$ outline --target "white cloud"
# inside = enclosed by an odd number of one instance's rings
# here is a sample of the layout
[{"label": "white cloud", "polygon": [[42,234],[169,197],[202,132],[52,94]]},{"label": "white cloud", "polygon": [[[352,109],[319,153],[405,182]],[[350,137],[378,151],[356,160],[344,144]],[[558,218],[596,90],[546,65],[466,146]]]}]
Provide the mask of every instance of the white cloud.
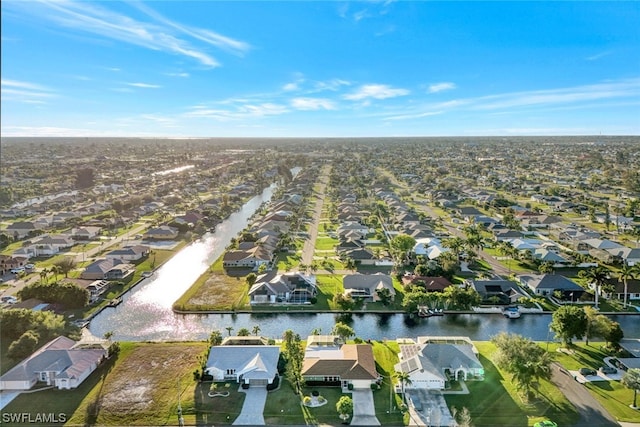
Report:
[{"label": "white cloud", "polygon": [[267,102],[235,105],[230,105],[230,101],[223,104],[229,105],[229,109],[219,108],[213,108],[200,104],[191,107],[191,110],[183,114],[184,117],[195,118],[206,118],[221,121],[240,120],[250,118],[255,118],[285,114],[290,111],[285,105],[272,103]]},{"label": "white cloud", "polygon": [[589,61],[594,61],[606,56],[607,56],[613,53],[612,51],[606,51],[586,57],[585,59]]},{"label": "white cloud", "polygon": [[29,82],[6,79],[0,79],[0,91],[3,101],[13,101],[31,104],[45,104],[45,99],[46,99],[58,96],[48,88],[41,85]]},{"label": "white cloud", "polygon": [[143,83],[139,82],[135,82],[131,83],[126,83],[126,85],[134,87],[143,88],[153,88],[151,89],[161,88],[162,86],[154,84]]},{"label": "white cloud", "polygon": [[343,96],[344,99],[358,101],[356,100],[377,99],[384,99],[408,95],[410,91],[406,89],[398,88],[393,88],[387,85],[377,84],[372,84],[368,85],[363,85],[354,92]]},{"label": "white cloud", "polygon": [[314,84],[314,91],[335,91],[339,90],[343,86],[350,86],[351,82],[341,79],[336,78],[331,80],[323,81],[319,81]]},{"label": "white cloud", "polygon": [[103,7],[106,3],[100,4],[62,0],[56,1],[40,0],[37,5],[33,7],[33,2],[11,2],[11,6],[21,8],[23,12],[31,13],[64,27],[151,49],[189,57],[208,67],[215,67],[220,65],[216,59],[204,50],[194,45],[194,41],[199,42],[225,50],[235,54],[242,54],[250,48],[249,44],[205,29],[187,27],[169,20],[147,7],[138,3],[134,5],[153,20],[148,22],[141,21]]},{"label": "white cloud", "polygon": [[294,91],[299,89],[299,86],[297,82],[291,82],[293,83],[288,83],[283,86],[282,89],[285,91]]},{"label": "white cloud", "polygon": [[333,110],[336,108],[334,104],[331,100],[323,98],[312,98],[302,97],[300,98],[295,98],[291,100],[291,106],[299,110]]},{"label": "white cloud", "polygon": [[179,72],[177,73],[166,73],[166,75],[173,77],[177,77],[186,78],[190,77],[190,74],[186,72]]},{"label": "white cloud", "polygon": [[431,84],[428,89],[429,94],[430,93],[436,93],[444,91],[451,90],[456,88],[456,84],[451,82],[440,82],[442,83]]},{"label": "white cloud", "polygon": [[443,114],[445,112],[443,111],[428,111],[430,112],[425,112],[413,114],[399,115],[386,117],[384,120],[389,120],[393,121],[400,120],[404,120],[420,118],[426,117]]}]

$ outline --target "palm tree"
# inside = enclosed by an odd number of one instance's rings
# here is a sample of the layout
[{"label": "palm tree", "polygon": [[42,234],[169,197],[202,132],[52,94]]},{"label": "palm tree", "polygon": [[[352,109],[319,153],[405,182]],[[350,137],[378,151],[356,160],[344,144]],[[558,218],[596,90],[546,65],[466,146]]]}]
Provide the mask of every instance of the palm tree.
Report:
[{"label": "palm tree", "polygon": [[356,262],[352,258],[348,257],[344,263],[345,269],[353,271],[355,271],[357,267],[356,266]]},{"label": "palm tree", "polygon": [[405,387],[412,384],[412,381],[409,373],[407,372],[397,372],[396,371],[395,376],[401,384],[404,403],[407,404],[406,398]]},{"label": "palm tree", "polygon": [[42,283],[44,279],[45,279],[49,272],[46,268],[45,269],[41,269],[43,270],[39,273],[41,280],[40,279],[41,283]]},{"label": "palm tree", "polygon": [[457,257],[459,256],[460,252],[464,245],[464,242],[462,238],[458,237],[453,237],[443,241],[443,247],[451,249],[456,256]]},{"label": "palm tree", "polygon": [[255,325],[252,329],[253,334],[257,336],[261,330],[261,328],[257,325]]},{"label": "palm tree", "polygon": [[594,284],[595,288],[595,308],[598,309],[598,304],[599,294],[602,286],[606,284],[606,280],[608,279],[609,275],[609,271],[605,268],[601,266],[598,266],[579,273],[579,274],[590,281],[588,282]]},{"label": "palm tree", "polygon": [[628,281],[629,279],[633,280],[635,277],[637,272],[635,267],[630,266],[626,263],[624,263],[621,268],[618,275],[618,279],[624,283],[624,289],[623,308],[625,309],[627,308],[628,288]]},{"label": "palm tree", "polygon": [[234,328],[230,326],[229,326],[225,328],[227,331],[230,337],[232,331],[233,331]]},{"label": "palm tree", "polygon": [[637,408],[637,392],[640,388],[640,369],[632,368],[627,371],[620,382],[627,387],[634,390],[634,397],[633,404],[630,406],[633,408]]}]

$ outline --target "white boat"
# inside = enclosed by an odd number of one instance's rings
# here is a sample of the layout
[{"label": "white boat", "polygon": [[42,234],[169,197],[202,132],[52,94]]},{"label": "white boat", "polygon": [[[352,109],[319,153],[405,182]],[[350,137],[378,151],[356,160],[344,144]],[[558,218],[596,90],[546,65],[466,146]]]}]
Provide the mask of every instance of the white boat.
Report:
[{"label": "white boat", "polygon": [[518,307],[509,307],[504,310],[503,311],[503,315],[508,318],[513,319],[515,319],[521,317],[521,314]]}]

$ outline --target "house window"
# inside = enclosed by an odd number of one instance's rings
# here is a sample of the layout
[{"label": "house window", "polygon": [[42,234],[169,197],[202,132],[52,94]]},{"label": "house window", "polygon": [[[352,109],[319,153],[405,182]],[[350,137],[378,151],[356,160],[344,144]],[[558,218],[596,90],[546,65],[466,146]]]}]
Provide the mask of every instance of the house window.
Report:
[{"label": "house window", "polygon": [[39,381],[47,381],[48,377],[47,372],[40,372],[39,375]]},{"label": "house window", "polygon": [[227,369],[226,372],[227,375],[235,375],[236,370],[234,369]]}]

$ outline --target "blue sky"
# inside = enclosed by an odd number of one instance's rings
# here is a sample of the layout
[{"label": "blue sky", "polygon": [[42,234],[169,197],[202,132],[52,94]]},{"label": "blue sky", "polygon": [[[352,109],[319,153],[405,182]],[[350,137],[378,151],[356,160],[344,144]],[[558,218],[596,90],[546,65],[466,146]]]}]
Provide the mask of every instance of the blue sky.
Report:
[{"label": "blue sky", "polygon": [[540,2],[296,1],[280,2],[164,1],[142,2],[10,1],[2,1],[1,135],[6,136],[150,136],[183,137],[248,136],[415,136],[640,134],[640,2]]}]

